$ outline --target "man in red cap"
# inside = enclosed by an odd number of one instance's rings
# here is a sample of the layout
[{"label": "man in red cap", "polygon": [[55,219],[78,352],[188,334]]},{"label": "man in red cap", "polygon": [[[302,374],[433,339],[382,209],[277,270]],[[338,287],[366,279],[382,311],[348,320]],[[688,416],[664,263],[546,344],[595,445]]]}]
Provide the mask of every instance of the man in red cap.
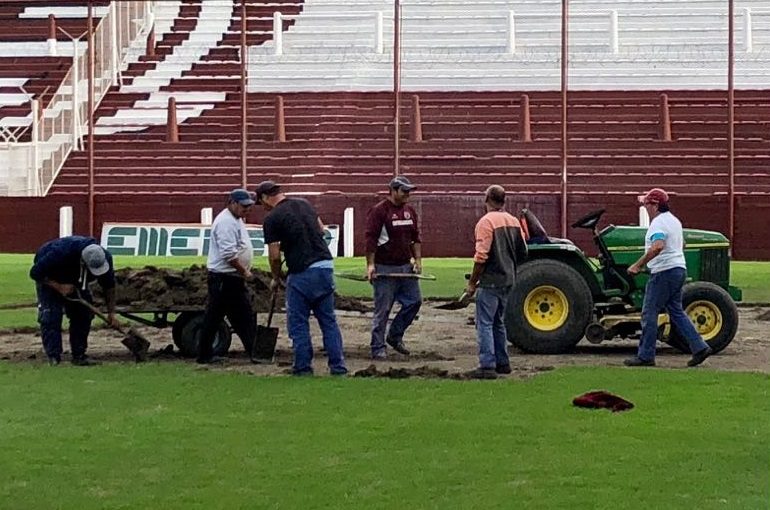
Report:
[{"label": "man in red cap", "polygon": [[668,313],[672,325],[687,341],[693,355],[687,366],[696,366],[701,364],[713,351],[700,336],[683,310],[682,303],[682,288],[686,279],[686,266],[684,254],[684,240],[681,222],[669,210],[669,195],[662,189],[654,188],[648,192],[640,199],[651,220],[650,225],[645,236],[645,254],[628,268],[628,274],[637,275],[646,264],[651,274],[645,290],[642,314],[642,334],[637,355],[624,361],[625,366],[654,366],[658,324],[658,314],[665,309]]}]

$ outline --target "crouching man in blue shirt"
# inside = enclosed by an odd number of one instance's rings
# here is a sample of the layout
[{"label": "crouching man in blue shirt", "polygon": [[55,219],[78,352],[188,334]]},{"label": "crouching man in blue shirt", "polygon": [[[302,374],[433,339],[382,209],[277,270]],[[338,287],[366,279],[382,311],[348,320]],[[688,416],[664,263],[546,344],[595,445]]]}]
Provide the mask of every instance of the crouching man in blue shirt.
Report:
[{"label": "crouching man in blue shirt", "polygon": [[115,313],[115,278],[113,260],[111,254],[101,247],[93,237],[69,236],[50,241],[41,246],[34,257],[34,262],[29,274],[36,283],[38,303],[38,320],[41,330],[42,343],[50,365],[55,366],[61,362],[62,346],[62,320],[65,312],[70,322],[69,333],[72,358],[72,364],[79,366],[90,366],[98,363],[89,359],[86,353],[93,314],[85,306],[66,298],[77,293],[89,303],[92,299],[87,285],[96,279],[104,291],[109,320],[112,325],[119,325]]}]

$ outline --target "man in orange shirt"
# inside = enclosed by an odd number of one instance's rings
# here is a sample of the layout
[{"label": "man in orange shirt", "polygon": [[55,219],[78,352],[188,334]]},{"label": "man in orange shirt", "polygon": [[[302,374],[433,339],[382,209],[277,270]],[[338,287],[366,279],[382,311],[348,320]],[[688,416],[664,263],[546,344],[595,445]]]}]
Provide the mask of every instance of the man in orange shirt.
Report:
[{"label": "man in orange shirt", "polygon": [[479,367],[470,373],[473,378],[494,379],[499,374],[510,374],[511,370],[507,349],[507,334],[504,322],[504,316],[508,298],[514,285],[517,268],[527,256],[527,246],[518,219],[504,211],[506,191],[501,186],[493,185],[486,190],[485,197],[486,214],[480,219],[475,228],[475,246],[474,265],[466,290],[469,297],[477,293],[475,319],[479,352]]}]

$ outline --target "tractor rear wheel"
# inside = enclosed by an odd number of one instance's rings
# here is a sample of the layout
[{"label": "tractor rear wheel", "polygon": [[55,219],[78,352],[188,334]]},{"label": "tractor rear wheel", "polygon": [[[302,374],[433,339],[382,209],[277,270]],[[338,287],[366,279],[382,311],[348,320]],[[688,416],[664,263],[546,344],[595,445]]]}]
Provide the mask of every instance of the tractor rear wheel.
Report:
[{"label": "tractor rear wheel", "polygon": [[[724,289],[710,282],[695,282],[684,285],[682,293],[682,302],[683,308],[698,332],[715,353],[724,349],[733,339],[736,333],[739,319],[737,307],[731,297]],[[690,353],[690,348],[685,338],[672,328],[668,341],[670,345],[683,352]]]},{"label": "tractor rear wheel", "polygon": [[510,297],[505,319],[508,338],[513,345],[527,352],[543,354],[552,354],[566,352],[573,348],[582,338],[593,313],[593,299],[587,283],[577,271],[565,263],[553,260],[534,260],[521,266],[518,272],[515,285]]}]

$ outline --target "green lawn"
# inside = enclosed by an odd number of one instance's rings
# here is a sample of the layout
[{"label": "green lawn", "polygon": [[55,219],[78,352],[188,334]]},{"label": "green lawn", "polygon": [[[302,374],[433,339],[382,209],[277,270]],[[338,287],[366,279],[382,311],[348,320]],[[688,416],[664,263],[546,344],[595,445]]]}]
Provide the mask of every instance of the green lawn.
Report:
[{"label": "green lawn", "polygon": [[[478,381],[259,378],[241,374],[200,371],[184,364],[110,365],[87,369],[0,364],[0,507],[19,509],[62,508],[273,508],[277,509],[322,508],[387,509],[405,508],[676,509],[755,509],[767,507],[770,451],[768,376],[703,370],[628,370],[604,368],[561,369],[526,381]],[[571,397],[597,387],[616,392],[637,404],[633,411],[617,414],[572,408]]]}]

